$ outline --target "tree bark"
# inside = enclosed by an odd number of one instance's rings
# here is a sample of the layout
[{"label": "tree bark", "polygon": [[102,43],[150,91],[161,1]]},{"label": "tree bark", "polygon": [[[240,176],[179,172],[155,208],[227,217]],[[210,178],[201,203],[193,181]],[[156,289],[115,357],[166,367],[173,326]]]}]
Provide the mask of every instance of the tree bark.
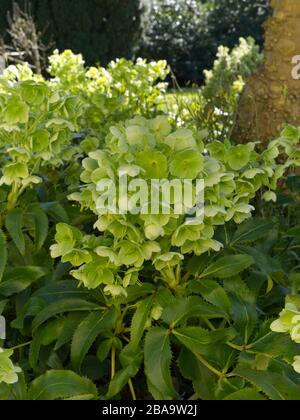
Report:
[{"label": "tree bark", "polygon": [[[295,57],[300,55],[300,0],[272,0],[271,4],[274,10],[273,16],[268,19],[265,25],[265,55],[263,67],[254,75],[249,78],[239,101],[235,126],[233,132],[233,139],[239,143],[245,143],[251,141],[260,141],[265,143],[271,140],[280,133],[283,123],[289,123],[300,126],[300,80],[296,80],[297,72],[297,61]],[[298,66],[298,74],[300,77],[300,66]]]}]

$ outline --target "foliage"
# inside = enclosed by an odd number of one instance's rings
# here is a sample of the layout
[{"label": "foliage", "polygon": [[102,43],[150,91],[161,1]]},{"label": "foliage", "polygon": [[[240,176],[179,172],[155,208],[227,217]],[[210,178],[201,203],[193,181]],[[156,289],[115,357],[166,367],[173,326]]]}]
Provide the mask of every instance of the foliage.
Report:
[{"label": "foliage", "polygon": [[269,12],[269,0],[254,1],[250,0],[211,0],[207,1],[193,0],[154,0],[142,46],[140,51],[143,56],[157,59],[166,58],[180,83],[193,81],[198,83],[203,81],[203,70],[212,67],[213,61],[219,45],[223,45],[232,49],[237,44],[240,37],[253,37],[258,44],[262,46],[262,24]]},{"label": "foliage", "polygon": [[[90,64],[100,63],[105,66],[113,59],[120,57],[132,58],[135,46],[142,30],[141,25],[144,7],[144,0],[94,0],[55,0],[30,0],[30,8],[38,30],[43,32],[43,40],[47,45],[51,42],[55,43],[56,47],[62,50],[69,48],[78,53],[82,52]],[[7,27],[6,16],[12,6],[12,0],[1,0],[0,33],[4,33]],[[17,0],[18,4],[23,8],[24,0]]]},{"label": "foliage", "polygon": [[[287,125],[279,138],[272,141],[264,151],[257,152],[256,144],[240,145],[207,139],[207,132],[178,126],[160,110],[162,89],[156,85],[160,76],[165,74],[165,64],[119,61],[106,68],[85,69],[81,57],[68,53],[56,54],[50,60],[51,78],[46,80],[33,74],[27,66],[10,67],[0,82],[1,183],[0,282],[0,313],[7,321],[6,339],[0,342],[0,400],[146,399],[257,400],[300,400],[298,327],[299,297],[300,236],[298,224],[299,204],[299,180],[293,170],[299,166],[300,129]],[[153,177],[164,182],[188,178],[205,180],[205,211],[203,223],[188,223],[185,215],[176,214],[176,207],[183,199],[173,200],[171,214],[154,215],[134,214],[105,215],[102,208],[100,183],[107,179],[116,180],[119,174],[149,182]],[[109,108],[109,99],[118,92],[120,82],[127,101],[119,116],[116,107]],[[283,323],[285,333],[271,331],[280,327]],[[138,200],[132,196],[132,208],[137,206]],[[138,77],[142,79],[141,89],[137,83]],[[104,102],[97,102],[100,94]],[[280,322],[275,322],[281,311]]]},{"label": "foliage", "polygon": [[75,55],[69,50],[61,54],[56,50],[49,60],[49,72],[52,77],[52,83],[61,87],[71,95],[81,95],[85,105],[85,117],[81,123],[83,131],[89,128],[105,133],[113,122],[123,120],[137,114],[144,115],[154,114],[163,100],[163,94],[168,86],[163,82],[167,76],[169,71],[166,61],[148,62],[139,58],[135,63],[121,58],[108,64],[107,68],[99,67],[84,68],[84,61],[81,55]]},{"label": "foliage", "polygon": [[229,138],[234,125],[237,109],[237,105],[240,94],[243,90],[246,79],[258,69],[262,63],[263,56],[252,38],[239,38],[239,44],[232,49],[222,46],[219,47],[216,59],[211,70],[204,70],[205,81],[203,86],[191,96],[183,97],[178,96],[175,103],[170,108],[177,122],[183,121],[186,124],[196,125],[200,129],[206,129],[211,140],[219,140],[223,141]]},{"label": "foliage", "polygon": [[51,47],[43,44],[42,39],[42,34],[38,32],[33,18],[30,9],[23,11],[16,2],[13,2],[13,11],[8,13],[8,28],[4,37],[9,39],[6,44],[2,38],[0,39],[1,45],[1,53],[7,62],[11,63],[23,63],[24,61],[29,62],[31,66],[35,71],[36,73],[41,74],[47,60],[47,53]]},{"label": "foliage", "polygon": [[[97,215],[96,230],[105,233],[105,237],[83,237],[80,232],[64,225],[58,225],[56,238],[57,244],[51,249],[54,257],[63,256],[62,260],[80,268],[71,273],[89,288],[94,288],[102,284],[107,285],[104,290],[116,294],[126,293],[122,287],[137,281],[139,272],[146,261],[151,261],[157,272],[152,276],[161,278],[172,288],[176,288],[185,274],[181,274],[181,264],[185,254],[201,255],[212,249],[218,252],[222,245],[213,239],[216,227],[231,220],[240,223],[251,216],[250,200],[254,198],[257,191],[264,186],[270,195],[287,167],[298,162],[291,153],[291,160],[282,165],[277,165],[275,160],[281,150],[290,153],[298,139],[290,138],[286,140],[280,139],[271,143],[269,148],[262,154],[255,153],[255,143],[239,146],[214,142],[208,146],[210,154],[204,154],[204,144],[199,136],[193,134],[190,130],[180,129],[173,132],[166,116],[147,121],[143,118],[136,118],[111,129],[104,148],[93,152],[82,162],[83,170],[81,177],[84,187],[70,196],[71,200],[78,201],[83,209],[89,209]],[[142,178],[146,180],[159,179],[164,183],[166,179],[204,179],[205,220],[201,225],[197,219],[193,222],[176,212],[176,201],[169,215],[142,214],[138,215],[126,214],[108,214],[102,202],[101,182],[110,179],[117,184],[118,177],[125,172],[130,180]],[[137,186],[128,197],[128,210],[141,206],[139,190]],[[117,209],[123,209],[122,205],[128,193],[126,189],[124,196],[118,196]],[[141,191],[146,197],[146,204],[151,202],[151,189],[147,192]],[[130,271],[121,276],[124,266]],[[128,274],[132,280],[128,284]]]}]

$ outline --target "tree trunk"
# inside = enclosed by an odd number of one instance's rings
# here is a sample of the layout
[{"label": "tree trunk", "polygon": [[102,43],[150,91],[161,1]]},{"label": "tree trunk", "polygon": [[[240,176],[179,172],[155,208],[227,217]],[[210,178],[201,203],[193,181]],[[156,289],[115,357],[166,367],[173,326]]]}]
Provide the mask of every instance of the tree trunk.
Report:
[{"label": "tree trunk", "polygon": [[265,39],[265,55],[263,67],[254,75],[249,78],[239,101],[235,127],[233,133],[233,139],[240,143],[259,140],[266,143],[278,135],[284,122],[300,126],[300,65],[296,66],[300,61],[300,0],[271,0],[271,4],[274,10],[273,16],[268,19],[265,25],[266,32]]}]

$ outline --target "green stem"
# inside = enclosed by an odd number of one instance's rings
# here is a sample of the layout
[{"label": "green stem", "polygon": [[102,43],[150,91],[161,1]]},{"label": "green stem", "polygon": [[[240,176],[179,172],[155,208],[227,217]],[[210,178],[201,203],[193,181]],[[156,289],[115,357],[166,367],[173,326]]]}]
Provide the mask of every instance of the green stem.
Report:
[{"label": "green stem", "polygon": [[113,345],[111,352],[111,381],[114,378],[115,374],[115,370],[116,354],[116,350],[114,346]]},{"label": "green stem", "polygon": [[132,382],[131,378],[130,380],[129,378],[128,384],[131,392],[132,398],[135,402],[137,400],[134,388]]},{"label": "green stem", "polygon": [[206,367],[213,373],[219,377],[220,378],[224,378],[226,375],[223,373],[219,371],[215,368],[205,359],[200,355],[198,353],[196,356],[201,363]]},{"label": "green stem", "polygon": [[9,350],[13,350],[14,351],[25,347],[30,345],[32,343],[32,339],[31,341],[18,345],[9,349]]},{"label": "green stem", "polygon": [[248,348],[245,346],[240,346],[230,342],[228,342],[225,344],[232,348],[241,352],[245,351]]}]

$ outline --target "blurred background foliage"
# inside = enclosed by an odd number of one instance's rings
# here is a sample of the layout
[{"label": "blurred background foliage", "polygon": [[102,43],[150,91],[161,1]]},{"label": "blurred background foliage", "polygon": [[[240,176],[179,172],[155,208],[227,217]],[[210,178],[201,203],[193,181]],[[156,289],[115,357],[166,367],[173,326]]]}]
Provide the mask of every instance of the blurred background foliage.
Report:
[{"label": "blurred background foliage", "polygon": [[[191,82],[201,83],[204,77],[203,70],[212,66],[219,45],[227,46],[231,48],[238,43],[239,37],[253,37],[258,44],[262,46],[263,32],[262,24],[269,13],[269,0],[30,0],[17,0],[21,7],[30,7],[38,28],[43,34],[43,41],[47,43],[53,42],[59,50],[70,49],[75,52],[82,53],[88,64],[99,63],[105,67],[110,60],[118,57],[133,58],[140,56],[151,59],[167,59],[181,85]],[[12,8],[13,0],[0,0],[0,34],[4,33],[7,26],[7,14]]]}]

